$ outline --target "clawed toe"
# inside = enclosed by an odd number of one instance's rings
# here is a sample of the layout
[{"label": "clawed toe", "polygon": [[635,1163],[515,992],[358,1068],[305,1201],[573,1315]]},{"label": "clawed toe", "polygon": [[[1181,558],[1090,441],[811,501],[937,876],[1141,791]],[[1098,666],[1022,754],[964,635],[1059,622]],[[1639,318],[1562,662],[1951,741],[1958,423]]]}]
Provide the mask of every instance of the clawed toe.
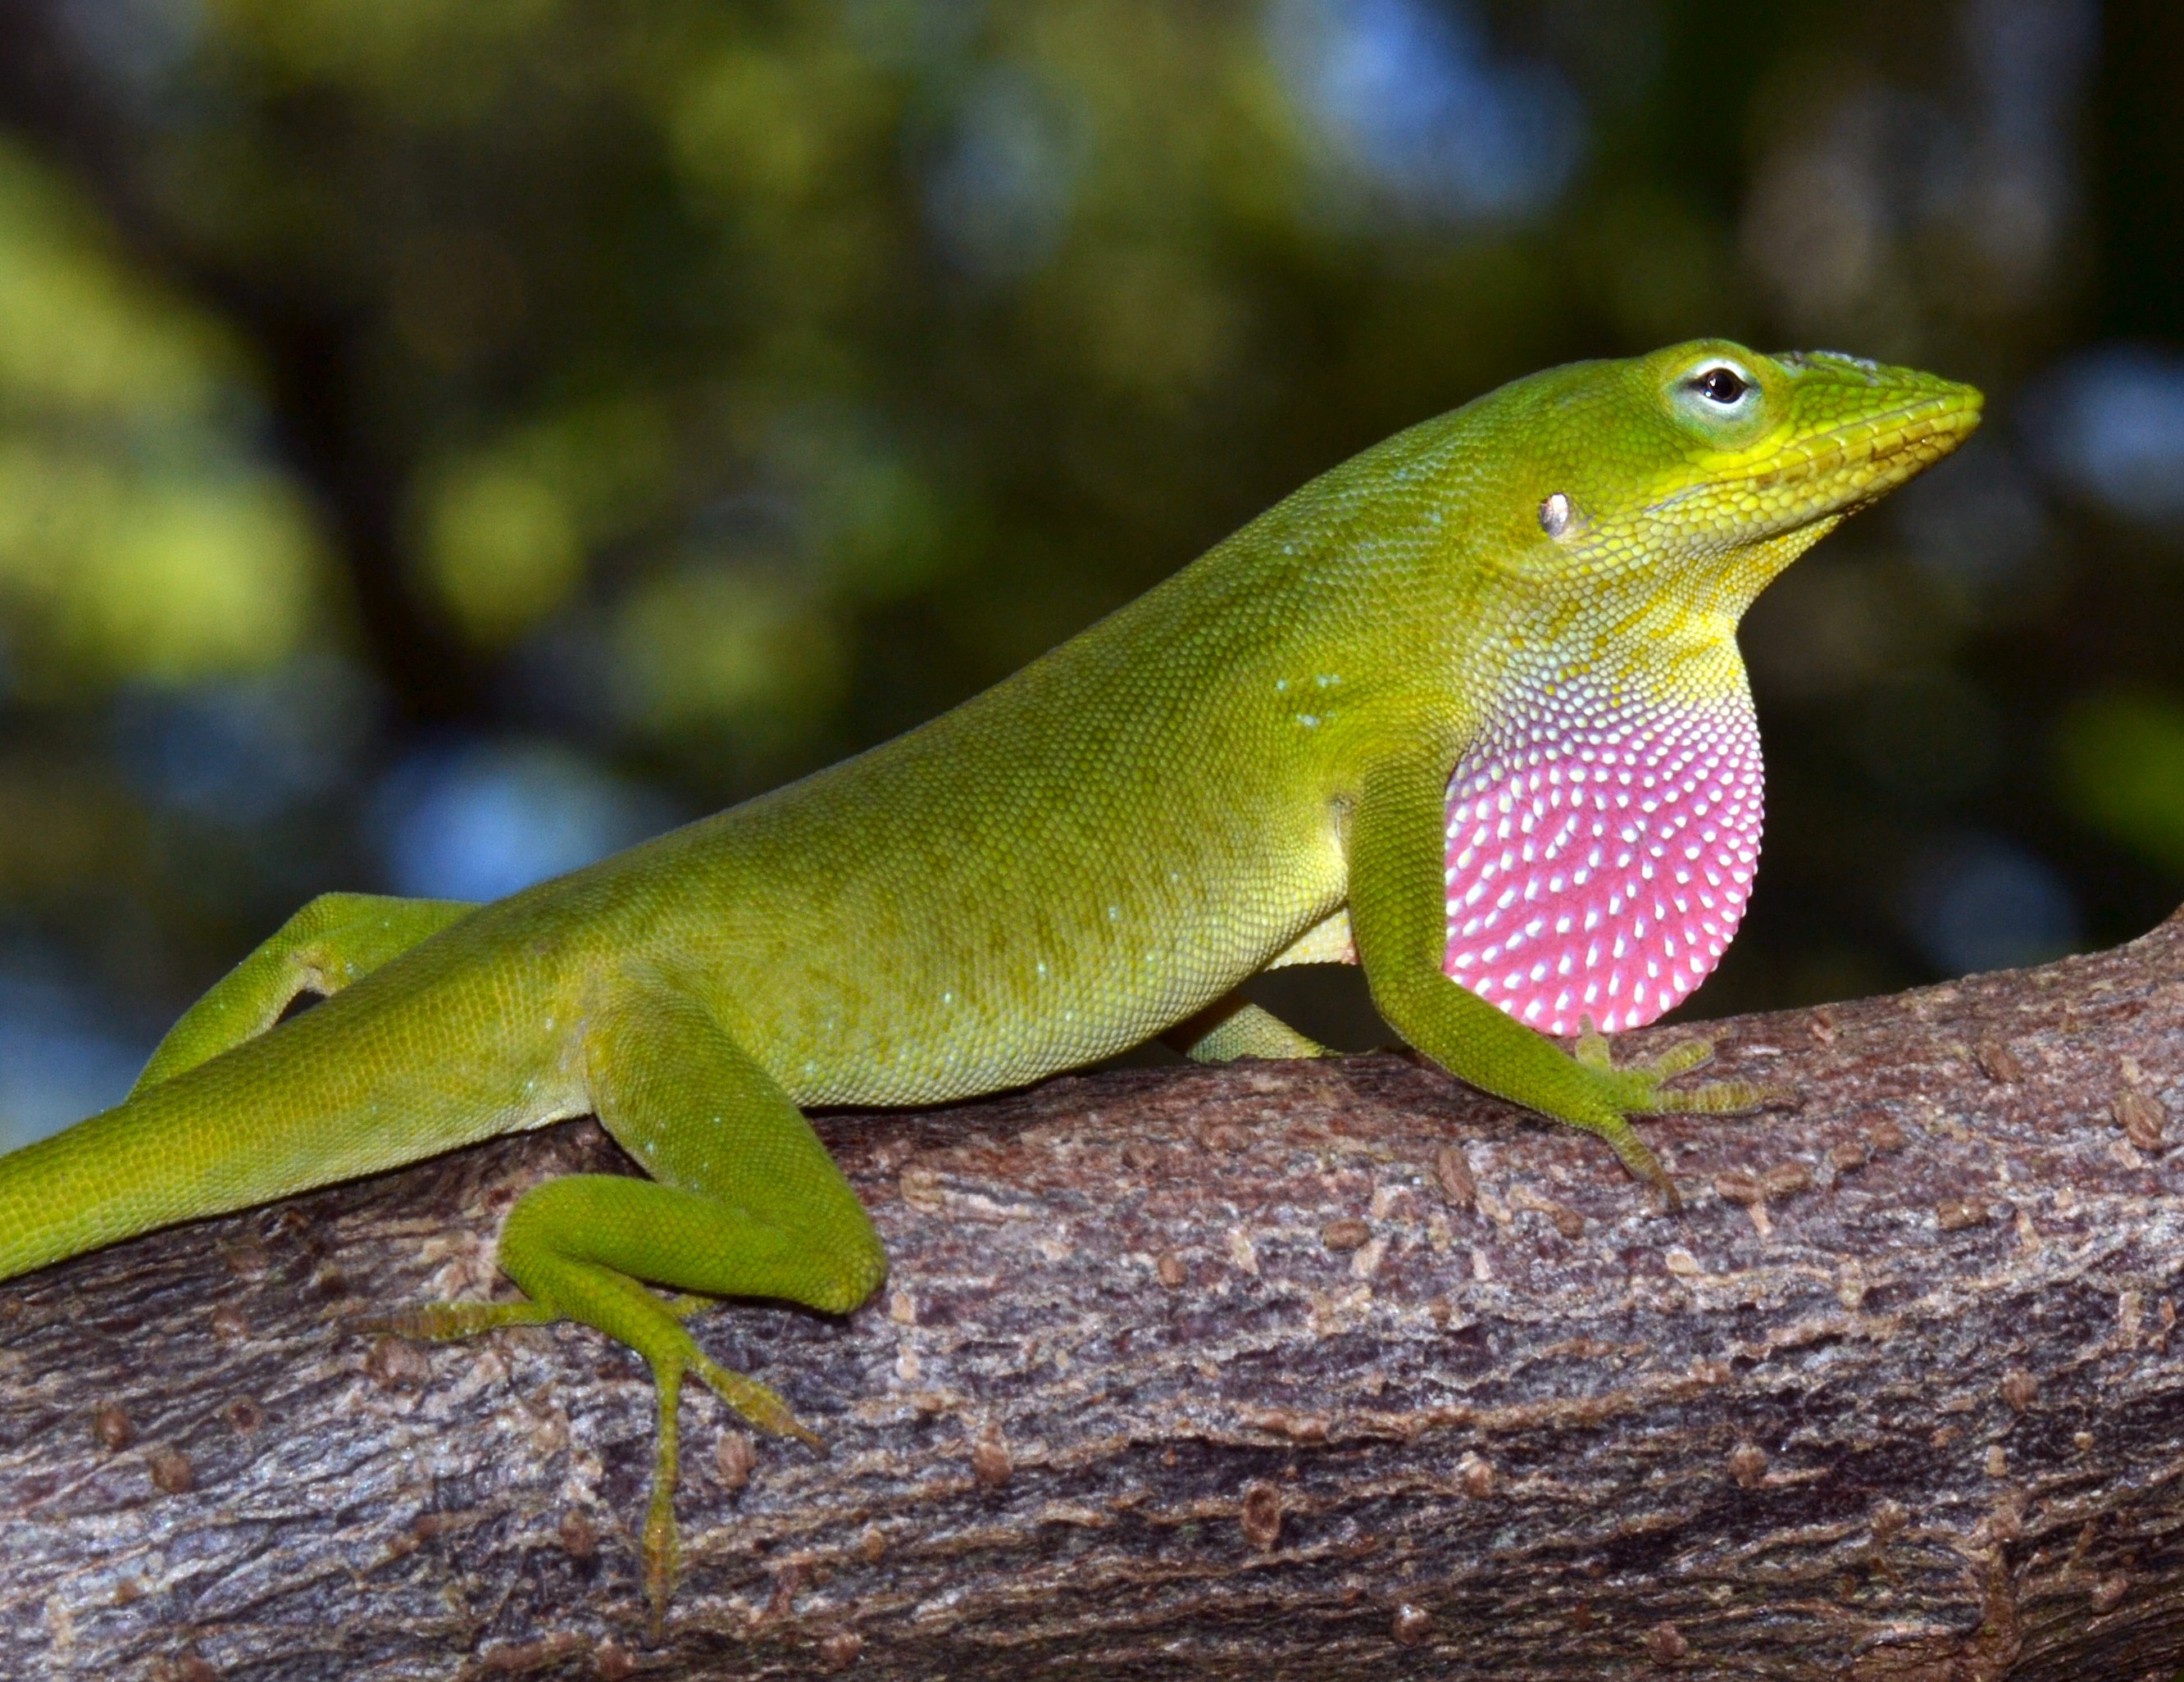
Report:
[{"label": "clawed toe", "polygon": [[656,1646],[664,1637],[666,1612],[679,1571],[679,1540],[672,1507],[672,1487],[664,1491],[656,1488],[644,1532],[642,1554],[648,1612],[647,1641]]},{"label": "clawed toe", "polygon": [[691,1362],[691,1368],[722,1402],[754,1426],[770,1434],[793,1438],[823,1457],[829,1452],[824,1440],[799,1421],[783,1398],[770,1388],[699,1355]]},{"label": "clawed toe", "polygon": [[1713,1061],[1714,1049],[1711,1041],[1701,1039],[1678,1043],[1639,1067],[1664,1082],[1702,1067]]},{"label": "clawed toe", "polygon": [[563,1317],[557,1311],[532,1300],[496,1303],[462,1302],[433,1302],[386,1315],[369,1317],[354,1323],[356,1330],[365,1334],[389,1334],[425,1341],[452,1341],[508,1325],[551,1323]]},{"label": "clawed toe", "polygon": [[1602,1073],[1648,1077],[1657,1081],[1666,1081],[1707,1064],[1713,1056],[1713,1042],[1703,1039],[1680,1042],[1651,1059],[1617,1067],[1613,1059],[1609,1037],[1597,1030],[1588,1018],[1584,1020],[1574,1055],[1579,1063]]},{"label": "clawed toe", "polygon": [[1730,1115],[1747,1113],[1787,1100],[1788,1095],[1783,1089],[1747,1082],[1713,1083],[1685,1092],[1659,1094],[1663,1108],[1681,1113]]}]

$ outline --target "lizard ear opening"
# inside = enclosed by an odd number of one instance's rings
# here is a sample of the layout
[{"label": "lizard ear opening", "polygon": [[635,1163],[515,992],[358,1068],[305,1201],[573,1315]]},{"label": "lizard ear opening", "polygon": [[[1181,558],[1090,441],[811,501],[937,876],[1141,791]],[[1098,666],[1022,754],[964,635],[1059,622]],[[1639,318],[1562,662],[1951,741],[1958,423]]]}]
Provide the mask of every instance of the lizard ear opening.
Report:
[{"label": "lizard ear opening", "polygon": [[1543,499],[1538,508],[1538,520],[1542,530],[1552,538],[1561,538],[1569,528],[1572,515],[1570,498],[1563,492],[1555,492]]}]

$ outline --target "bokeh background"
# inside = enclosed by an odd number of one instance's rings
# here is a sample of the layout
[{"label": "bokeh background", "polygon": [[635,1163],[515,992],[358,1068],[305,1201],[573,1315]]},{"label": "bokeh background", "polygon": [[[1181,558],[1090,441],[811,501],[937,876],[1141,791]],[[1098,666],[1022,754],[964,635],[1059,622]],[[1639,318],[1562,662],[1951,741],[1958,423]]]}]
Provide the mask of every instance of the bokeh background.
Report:
[{"label": "bokeh background", "polygon": [[987,683],[1147,586],[1303,479],[1390,432],[1537,366],[1709,332],[1911,362],[1986,386],[1992,423],[1956,461],[1826,543],[1762,600],[1746,637],[1769,755],[1769,839],[1747,931],[1686,1015],[1815,1001],[2117,941],[2184,897],[2184,11],[2161,0],[1744,4],[1741,0],[0,0],[0,1143],[26,1138],[114,1100],[175,1012],[311,893],[335,886],[473,898],[504,893],[900,731]]}]

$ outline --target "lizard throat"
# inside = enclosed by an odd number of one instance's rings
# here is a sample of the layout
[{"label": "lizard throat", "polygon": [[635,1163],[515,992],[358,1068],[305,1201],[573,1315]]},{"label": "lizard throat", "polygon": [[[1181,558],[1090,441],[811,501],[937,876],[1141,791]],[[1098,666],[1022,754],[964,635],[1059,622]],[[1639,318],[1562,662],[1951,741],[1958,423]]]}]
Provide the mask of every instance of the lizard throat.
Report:
[{"label": "lizard throat", "polygon": [[1604,1033],[1643,1026],[1682,1001],[1713,968],[1734,934],[1748,899],[1761,839],[1763,770],[1755,717],[1743,686],[1718,702],[1646,701],[1582,679],[1535,685],[1457,767],[1449,787],[1446,838],[1447,974],[1519,1021],[1553,1035],[1577,1034],[1586,1018]]}]

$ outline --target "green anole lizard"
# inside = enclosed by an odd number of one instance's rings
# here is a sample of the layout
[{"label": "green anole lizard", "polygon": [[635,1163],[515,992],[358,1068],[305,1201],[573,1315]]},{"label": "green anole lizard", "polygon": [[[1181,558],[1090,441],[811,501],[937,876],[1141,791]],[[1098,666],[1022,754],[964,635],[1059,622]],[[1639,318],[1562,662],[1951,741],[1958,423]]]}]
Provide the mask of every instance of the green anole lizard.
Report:
[{"label": "green anole lizard", "polygon": [[[652,1177],[567,1176],[534,1188],[506,1217],[498,1260],[524,1299],[423,1306],[390,1323],[432,1339],[574,1317],[631,1346],[650,1363],[660,1421],[643,1562],[656,1621],[673,1583],[678,1391],[692,1373],[752,1423],[817,1444],[776,1394],[706,1357],[684,1324],[699,1298],[767,1296],[846,1313],[875,1290],[887,1262],[867,1217],[802,1115],[804,1106],[931,1104],[1010,1087],[1178,1031],[1198,1056],[1315,1055],[1320,1049],[1232,990],[1279,962],[1353,958],[1384,1019],[1416,1050],[1469,1083],[1598,1134],[1674,1205],[1674,1184],[1629,1123],[1632,1114],[1750,1108],[1753,1088],[1663,1089],[1704,1047],[1618,1069],[1598,1032],[1646,1022],[1696,985],[1736,928],[1758,844],[1760,761],[1735,627],[1763,586],[1841,519],[1947,454],[1976,426],[1982,399],[1970,387],[1828,353],[1769,357],[1712,340],[1535,374],[1391,438],[1309,483],[1148,594],[952,712],[869,753],[611,858],[488,905],[332,894],[312,901],[179,1020],[124,1103],[0,1160],[0,1278],[137,1234],[385,1169],[493,1136],[592,1112]],[[281,1020],[303,991],[329,995],[319,1009]]]}]

